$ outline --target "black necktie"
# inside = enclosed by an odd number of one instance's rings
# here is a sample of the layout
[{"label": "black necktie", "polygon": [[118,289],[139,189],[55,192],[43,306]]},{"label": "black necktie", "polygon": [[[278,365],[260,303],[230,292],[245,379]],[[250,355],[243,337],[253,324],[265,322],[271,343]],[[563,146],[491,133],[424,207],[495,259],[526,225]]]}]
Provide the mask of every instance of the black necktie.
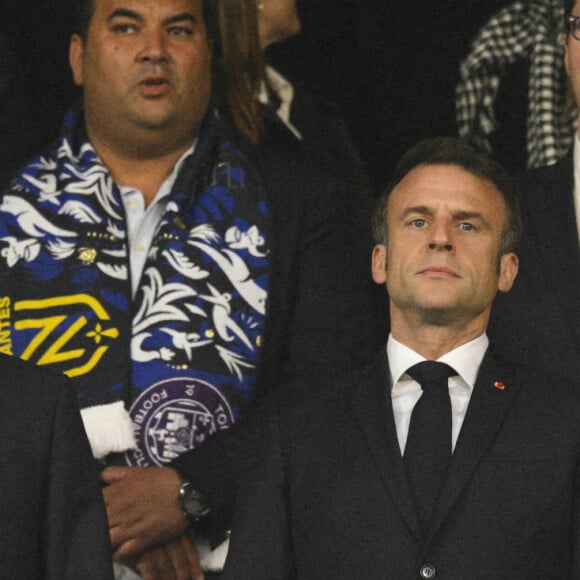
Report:
[{"label": "black necktie", "polygon": [[412,413],[407,441],[405,449],[404,460],[423,532],[427,532],[432,513],[444,478],[451,455],[451,407],[448,388],[448,378],[457,374],[452,368],[445,364],[432,361],[423,361],[410,368],[406,373],[421,384],[423,392]]}]

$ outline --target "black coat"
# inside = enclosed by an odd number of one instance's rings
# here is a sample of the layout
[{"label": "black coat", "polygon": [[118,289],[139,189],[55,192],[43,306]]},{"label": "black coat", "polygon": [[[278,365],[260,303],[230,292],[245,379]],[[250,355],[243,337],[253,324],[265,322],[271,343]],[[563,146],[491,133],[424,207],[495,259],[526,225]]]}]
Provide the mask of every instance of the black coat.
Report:
[{"label": "black coat", "polygon": [[524,237],[519,251],[520,269],[513,288],[509,293],[497,296],[493,309],[488,333],[497,351],[504,356],[529,368],[535,368],[576,381],[580,376],[580,254],[573,196],[574,186],[572,152],[565,159],[553,166],[535,169],[524,174],[518,181],[522,201],[524,220]]},{"label": "black coat", "polygon": [[397,438],[389,392],[389,376],[384,349],[373,365],[333,379],[302,382],[280,390],[276,402],[265,414],[261,454],[245,477],[233,526],[224,578],[228,580],[279,580],[290,578],[305,580],[446,578],[452,580],[579,578],[580,474],[580,390],[577,385],[515,370],[499,362],[488,352],[484,358],[426,539],[422,539]]},{"label": "black coat", "polygon": [[5,580],[76,580],[80,578],[108,580],[113,578],[111,562],[112,556],[105,510],[96,469],[82,424],[74,389],[62,376],[53,374],[15,358],[0,355],[0,428],[2,443],[0,454],[0,513],[0,579]]}]

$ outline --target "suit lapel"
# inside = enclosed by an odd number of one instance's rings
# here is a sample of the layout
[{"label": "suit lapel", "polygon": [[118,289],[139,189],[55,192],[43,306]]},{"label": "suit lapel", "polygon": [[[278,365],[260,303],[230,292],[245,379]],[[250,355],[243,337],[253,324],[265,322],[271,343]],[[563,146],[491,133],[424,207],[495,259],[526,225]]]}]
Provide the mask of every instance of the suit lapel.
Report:
[{"label": "suit lapel", "polygon": [[359,426],[362,431],[381,477],[403,519],[411,532],[416,538],[420,537],[419,525],[398,443],[391,402],[389,395],[390,379],[385,349],[383,349],[372,365],[368,367],[361,380],[351,391],[354,413]]},{"label": "suit lapel", "polygon": [[510,376],[503,371],[488,350],[482,362],[476,383],[444,484],[434,515],[428,541],[434,536],[460,496],[465,490],[479,463],[495,439],[521,387],[516,380],[511,380]]}]

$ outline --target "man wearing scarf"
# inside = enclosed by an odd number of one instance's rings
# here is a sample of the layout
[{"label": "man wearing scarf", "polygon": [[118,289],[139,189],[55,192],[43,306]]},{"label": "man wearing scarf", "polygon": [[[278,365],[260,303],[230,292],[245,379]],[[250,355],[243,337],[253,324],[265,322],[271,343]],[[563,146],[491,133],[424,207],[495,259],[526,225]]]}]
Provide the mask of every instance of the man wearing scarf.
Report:
[{"label": "man wearing scarf", "polygon": [[[286,135],[284,127],[273,127],[259,145],[251,143],[222,118],[217,84],[219,39],[215,38],[212,1],[192,0],[152,3],[141,0],[98,0],[79,3],[78,25],[71,41],[70,60],[75,82],[83,87],[83,104],[67,114],[58,142],[30,161],[0,198],[0,295],[6,308],[2,310],[0,351],[61,371],[73,379],[94,456],[106,465],[163,466],[230,426],[285,375],[313,367],[338,370],[356,362],[356,331],[369,325],[360,310],[363,261],[358,262],[358,245],[349,244],[350,228],[339,186],[304,157],[297,142]],[[184,537],[140,555],[133,564],[143,573],[166,566],[201,574],[190,538]],[[224,458],[201,454],[199,480],[184,483],[212,489],[225,470],[212,468]],[[119,578],[131,572],[124,565],[116,570]]]}]

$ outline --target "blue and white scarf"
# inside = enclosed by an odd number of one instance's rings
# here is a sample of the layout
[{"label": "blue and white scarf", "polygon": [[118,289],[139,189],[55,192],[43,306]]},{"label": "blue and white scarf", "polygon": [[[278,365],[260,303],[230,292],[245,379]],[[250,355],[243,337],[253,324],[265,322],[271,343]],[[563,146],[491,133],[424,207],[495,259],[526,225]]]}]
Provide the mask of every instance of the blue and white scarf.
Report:
[{"label": "blue and white scarf", "polygon": [[249,157],[232,141],[220,120],[211,115],[203,128],[194,154],[184,161],[153,239],[137,294],[131,299],[126,224],[119,190],[86,137],[81,112],[68,113],[62,136],[54,148],[30,161],[0,198],[0,350],[67,374],[75,381],[85,424],[95,455],[100,458],[112,452],[125,452],[129,465],[162,465],[237,420],[252,394],[263,333],[269,277],[268,210],[261,181]]}]

